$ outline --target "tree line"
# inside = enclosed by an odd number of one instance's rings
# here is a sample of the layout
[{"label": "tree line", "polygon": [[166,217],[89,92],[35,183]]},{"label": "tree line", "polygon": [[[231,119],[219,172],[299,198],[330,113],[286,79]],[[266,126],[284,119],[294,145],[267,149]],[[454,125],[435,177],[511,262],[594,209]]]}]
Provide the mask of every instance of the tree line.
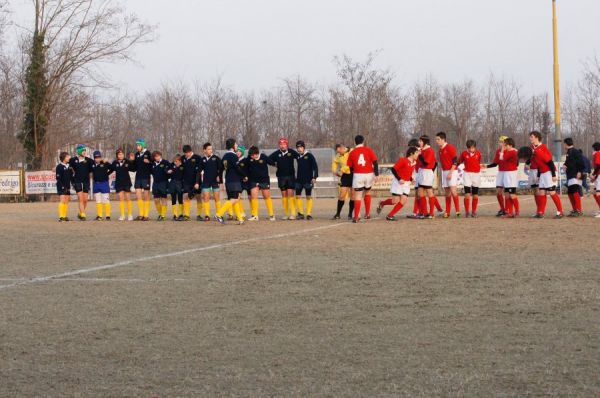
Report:
[{"label": "tree line", "polygon": [[[5,12],[7,0],[0,0],[0,168],[11,168],[21,161],[33,168],[47,168],[54,165],[58,150],[82,143],[109,148],[130,148],[136,138],[144,137],[150,148],[157,148],[170,154],[178,153],[184,143],[198,147],[206,141],[218,147],[230,136],[245,144],[273,147],[280,136],[287,136],[292,142],[302,138],[311,147],[330,147],[339,142],[350,145],[355,134],[362,133],[384,162],[394,161],[411,137],[445,131],[450,141],[461,149],[468,138],[476,140],[484,156],[489,159],[494,152],[498,135],[511,135],[519,145],[527,145],[530,130],[539,130],[549,142],[553,137],[553,119],[548,92],[529,93],[516,80],[491,74],[484,83],[467,79],[455,83],[440,82],[431,74],[416,82],[401,82],[391,70],[375,67],[376,52],[359,61],[346,56],[333,57],[337,78],[335,84],[323,85],[295,75],[282,79],[276,88],[242,92],[227,84],[223,76],[207,82],[168,81],[151,91],[140,93],[104,90],[112,84],[101,72],[101,63],[129,61],[132,48],[153,41],[155,28],[130,15],[114,0],[32,0],[35,27],[24,35],[17,48],[7,48],[1,35],[10,18]],[[592,60],[586,64],[579,81],[567,87],[563,95],[563,129],[587,154],[593,142],[600,140],[600,61]]]}]

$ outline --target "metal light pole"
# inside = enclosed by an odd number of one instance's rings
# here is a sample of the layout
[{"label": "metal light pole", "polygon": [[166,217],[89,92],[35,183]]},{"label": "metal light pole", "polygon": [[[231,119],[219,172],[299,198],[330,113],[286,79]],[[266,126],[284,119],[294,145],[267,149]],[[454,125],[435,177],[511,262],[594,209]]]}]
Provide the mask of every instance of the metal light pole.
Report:
[{"label": "metal light pole", "polygon": [[560,87],[560,76],[558,50],[558,28],[557,17],[556,0],[552,0],[553,18],[553,42],[554,64],[554,92],[555,114],[555,128],[554,151],[555,161],[560,162],[562,155],[562,142],[561,119]]}]

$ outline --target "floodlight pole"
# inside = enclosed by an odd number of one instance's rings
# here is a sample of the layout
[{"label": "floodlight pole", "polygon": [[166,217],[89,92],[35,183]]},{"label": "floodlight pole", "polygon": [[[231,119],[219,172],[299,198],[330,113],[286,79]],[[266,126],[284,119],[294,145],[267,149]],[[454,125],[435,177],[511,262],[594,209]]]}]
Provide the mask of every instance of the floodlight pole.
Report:
[{"label": "floodlight pole", "polygon": [[553,48],[554,62],[553,66],[554,72],[554,93],[555,115],[555,128],[554,151],[555,161],[560,162],[562,155],[562,142],[561,119],[560,87],[560,75],[558,49],[558,24],[557,17],[556,0],[552,0],[553,20]]}]

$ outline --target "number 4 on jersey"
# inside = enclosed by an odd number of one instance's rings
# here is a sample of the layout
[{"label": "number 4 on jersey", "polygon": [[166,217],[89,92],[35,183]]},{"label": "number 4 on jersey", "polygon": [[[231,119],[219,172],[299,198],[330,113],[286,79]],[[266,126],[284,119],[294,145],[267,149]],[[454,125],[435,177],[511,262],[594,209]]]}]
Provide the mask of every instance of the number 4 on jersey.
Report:
[{"label": "number 4 on jersey", "polygon": [[365,158],[363,154],[360,154],[360,155],[357,162],[358,164],[364,167],[365,165],[366,167],[366,162]]}]

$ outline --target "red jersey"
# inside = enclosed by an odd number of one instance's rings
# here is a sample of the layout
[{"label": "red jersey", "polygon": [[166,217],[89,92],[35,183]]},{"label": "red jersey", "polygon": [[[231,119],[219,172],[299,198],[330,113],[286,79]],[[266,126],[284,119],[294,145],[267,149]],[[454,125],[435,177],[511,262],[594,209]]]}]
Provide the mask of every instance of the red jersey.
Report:
[{"label": "red jersey", "polygon": [[439,153],[440,160],[443,171],[450,171],[453,166],[457,165],[457,149],[452,145],[447,143],[442,147],[440,148]]},{"label": "red jersey", "polygon": [[600,167],[600,151],[598,151],[593,153],[593,171],[598,170]]},{"label": "red jersey", "polygon": [[436,164],[435,152],[432,148],[428,146],[423,148],[419,157],[419,162],[418,169],[428,169],[432,170],[435,168]]},{"label": "red jersey", "polygon": [[[535,157],[536,156],[532,156],[530,160],[530,164],[529,166],[530,170],[537,170],[539,166],[538,167],[538,163]],[[531,145],[531,149],[534,150],[535,150],[535,146]]]},{"label": "red jersey", "polygon": [[355,148],[349,155],[347,161],[347,166],[353,170],[353,173],[361,174],[365,174],[374,173],[374,168],[373,163],[377,161],[378,159],[376,155],[372,149],[368,147],[360,145]]},{"label": "red jersey", "polygon": [[399,179],[404,182],[409,182],[412,180],[414,169],[414,163],[410,159],[406,158],[400,158],[393,167],[395,171],[397,176],[401,178]]},{"label": "red jersey", "polygon": [[479,173],[481,170],[481,160],[482,156],[479,150],[472,153],[469,151],[464,151],[461,155],[458,161],[458,164],[464,164],[465,166],[464,172],[475,173]]},{"label": "red jersey", "polygon": [[518,170],[519,160],[518,155],[518,151],[515,147],[511,149],[503,150],[503,155],[500,161],[499,166],[499,171],[514,171]]},{"label": "red jersey", "polygon": [[551,171],[550,167],[548,165],[549,162],[552,161],[552,154],[548,148],[545,144],[541,144],[533,148],[532,162],[534,161],[541,174]]}]

